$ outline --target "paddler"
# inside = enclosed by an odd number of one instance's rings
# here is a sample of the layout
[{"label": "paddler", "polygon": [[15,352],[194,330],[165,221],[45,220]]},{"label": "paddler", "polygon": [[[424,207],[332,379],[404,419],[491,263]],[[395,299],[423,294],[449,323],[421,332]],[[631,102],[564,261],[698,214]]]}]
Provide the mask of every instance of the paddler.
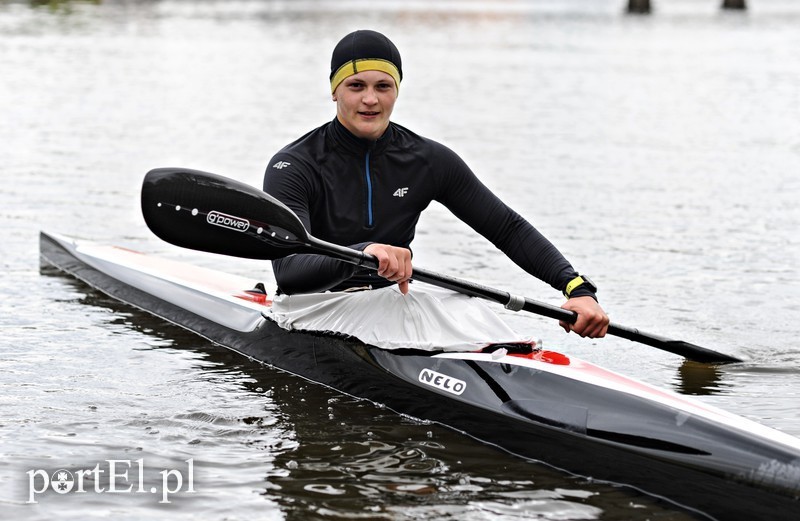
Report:
[{"label": "paddler", "polygon": [[264,189],[296,212],[308,231],[320,239],[353,247],[375,256],[381,264],[377,274],[323,255],[298,254],[272,261],[279,290],[286,294],[338,291],[361,287],[380,288],[397,283],[401,292],[406,295],[413,272],[410,246],[420,214],[433,200],[440,203],[499,248],[520,267],[563,293],[568,298],[562,307],[578,313],[576,324],[560,323],[564,329],[591,338],[604,336],[610,319],[596,301],[596,288],[589,278],[578,273],[551,242],[483,185],[462,159],[450,149],[390,121],[403,76],[400,52],[385,35],[369,30],[359,30],[346,35],[333,50],[330,75],[331,98],[336,105],[336,117],[283,148],[269,161],[264,178]]}]

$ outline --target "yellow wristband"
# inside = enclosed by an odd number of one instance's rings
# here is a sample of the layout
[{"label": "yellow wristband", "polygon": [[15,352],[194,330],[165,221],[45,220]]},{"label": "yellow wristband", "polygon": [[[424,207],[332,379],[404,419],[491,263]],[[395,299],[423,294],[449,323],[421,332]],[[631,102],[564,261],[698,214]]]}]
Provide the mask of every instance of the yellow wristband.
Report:
[{"label": "yellow wristband", "polygon": [[564,294],[567,298],[569,298],[573,290],[585,283],[585,280],[581,276],[577,276],[568,283],[565,289]]}]

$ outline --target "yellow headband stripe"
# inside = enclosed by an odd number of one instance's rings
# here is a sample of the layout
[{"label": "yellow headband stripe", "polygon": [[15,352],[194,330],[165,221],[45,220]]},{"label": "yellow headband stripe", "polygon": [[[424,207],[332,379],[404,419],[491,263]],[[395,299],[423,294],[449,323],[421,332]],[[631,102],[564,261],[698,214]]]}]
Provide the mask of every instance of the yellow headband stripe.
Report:
[{"label": "yellow headband stripe", "polygon": [[333,93],[341,82],[346,78],[357,73],[369,70],[381,71],[390,75],[395,81],[396,85],[399,91],[400,75],[398,68],[392,62],[381,59],[371,59],[362,59],[352,60],[342,65],[336,72],[332,78],[331,83],[331,92]]}]

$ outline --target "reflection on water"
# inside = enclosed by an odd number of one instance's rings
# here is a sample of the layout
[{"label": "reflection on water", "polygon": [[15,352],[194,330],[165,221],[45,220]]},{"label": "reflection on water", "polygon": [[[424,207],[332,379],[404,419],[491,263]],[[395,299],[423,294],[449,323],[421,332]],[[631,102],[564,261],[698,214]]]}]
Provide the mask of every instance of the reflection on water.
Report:
[{"label": "reflection on water", "polygon": [[27,0],[30,6],[34,8],[47,8],[51,11],[66,14],[74,12],[73,8],[77,5],[83,4],[96,5],[103,3],[103,0]]},{"label": "reflection on water", "polygon": [[710,395],[724,392],[724,389],[729,386],[722,381],[722,371],[719,366],[694,362],[686,360],[679,366],[676,380],[678,392],[689,395]]}]

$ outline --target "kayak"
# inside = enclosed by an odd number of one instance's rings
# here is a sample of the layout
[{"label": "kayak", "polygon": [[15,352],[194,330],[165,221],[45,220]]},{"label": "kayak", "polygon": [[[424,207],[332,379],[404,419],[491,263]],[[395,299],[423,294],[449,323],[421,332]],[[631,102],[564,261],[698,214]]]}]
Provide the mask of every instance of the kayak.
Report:
[{"label": "kayak", "polygon": [[797,519],[800,512],[800,439],[682,395],[643,383],[577,358],[540,348],[535,342],[493,344],[471,351],[386,350],[363,342],[351,336],[322,331],[287,330],[270,318],[271,304],[264,282],[128,250],[42,231],[40,238],[41,261],[112,297],[178,325],[231,350],[347,394],[378,403],[398,413],[450,427],[513,454],[541,462],[574,475],[624,485],[667,500],[703,519]]}]

